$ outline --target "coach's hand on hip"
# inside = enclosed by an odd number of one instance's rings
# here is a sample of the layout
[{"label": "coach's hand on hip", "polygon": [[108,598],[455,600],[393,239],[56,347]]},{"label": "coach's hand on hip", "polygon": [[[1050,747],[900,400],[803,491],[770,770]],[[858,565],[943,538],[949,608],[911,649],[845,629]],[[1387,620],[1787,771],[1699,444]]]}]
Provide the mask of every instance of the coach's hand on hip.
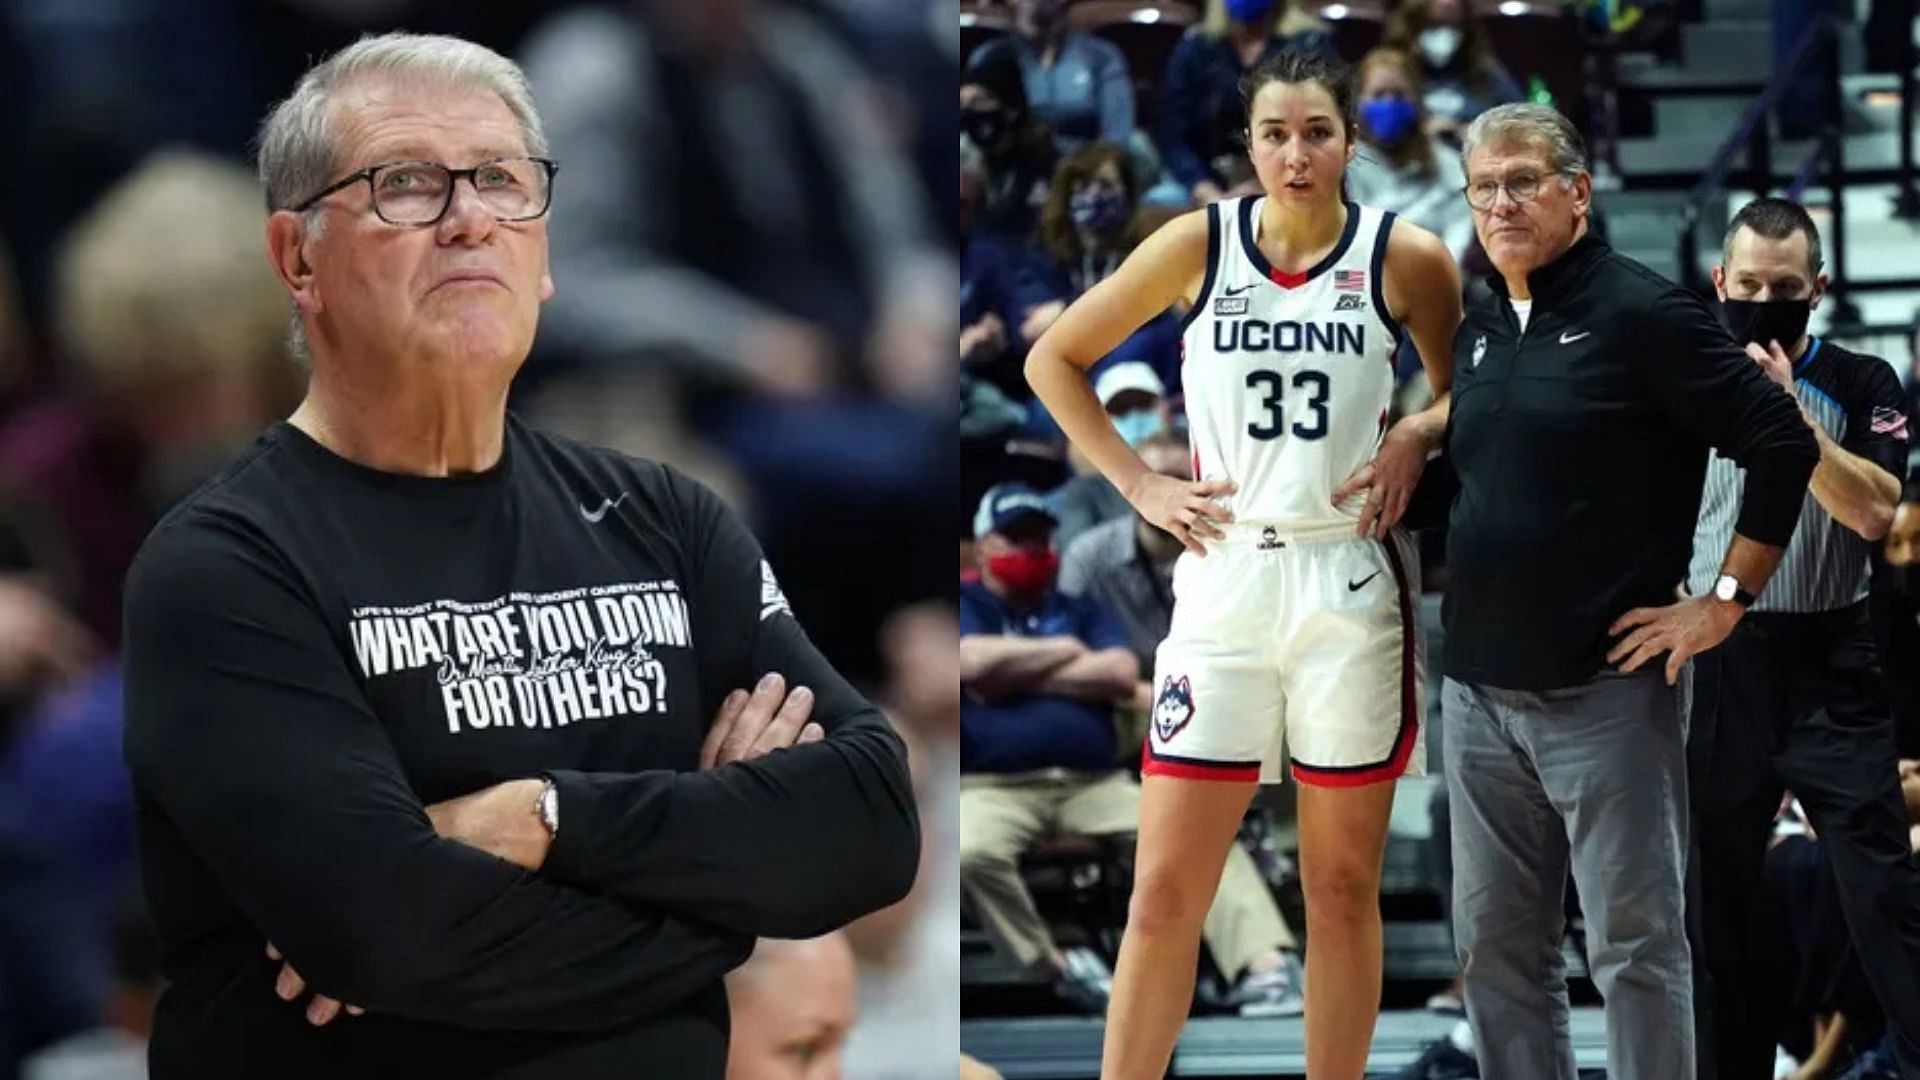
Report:
[{"label": "coach's hand on hip", "polygon": [[1357,525],[1356,537],[1385,537],[1403,516],[1422,475],[1430,453],[1438,444],[1445,430],[1434,431],[1421,426],[1421,417],[1406,417],[1389,429],[1375,457],[1340,485],[1332,494],[1333,504],[1338,505],[1355,492],[1366,491],[1366,501]]},{"label": "coach's hand on hip", "polygon": [[1668,685],[1675,685],[1686,660],[1719,645],[1731,632],[1745,610],[1738,604],[1709,597],[1694,597],[1663,607],[1634,609],[1617,619],[1609,629],[1609,636],[1632,631],[1606,654],[1608,662],[1617,664],[1622,673],[1632,673],[1648,660],[1663,652],[1669,653],[1665,674]]}]

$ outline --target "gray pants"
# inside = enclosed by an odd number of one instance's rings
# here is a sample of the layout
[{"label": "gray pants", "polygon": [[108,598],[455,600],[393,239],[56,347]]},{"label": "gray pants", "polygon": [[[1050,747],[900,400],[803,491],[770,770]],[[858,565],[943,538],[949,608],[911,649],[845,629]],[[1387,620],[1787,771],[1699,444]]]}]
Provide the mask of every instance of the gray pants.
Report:
[{"label": "gray pants", "polygon": [[1444,766],[1451,804],[1454,930],[1482,1078],[1489,1080],[1576,1080],[1561,952],[1568,858],[1587,922],[1589,968],[1606,1004],[1609,1077],[1613,1080],[1694,1080],[1695,1030],[1690,951],[1684,923],[1688,833],[1685,742],[1685,686],[1669,688],[1657,664],[1630,676],[1606,671],[1584,685],[1546,692],[1509,691],[1446,680],[1442,691]]}]

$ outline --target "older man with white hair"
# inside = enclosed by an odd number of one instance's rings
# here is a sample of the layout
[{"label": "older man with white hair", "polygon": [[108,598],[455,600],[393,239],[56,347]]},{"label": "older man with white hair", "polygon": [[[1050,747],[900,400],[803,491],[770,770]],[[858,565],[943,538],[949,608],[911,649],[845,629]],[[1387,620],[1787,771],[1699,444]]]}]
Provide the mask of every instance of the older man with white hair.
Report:
[{"label": "older man with white hair", "polygon": [[[1587,920],[1589,967],[1607,1005],[1608,1075],[1620,1080],[1695,1076],[1695,1023],[1685,899],[1689,841],[1685,732],[1686,660],[1724,641],[1771,575],[1794,528],[1819,450],[1792,400],[1747,358],[1698,298],[1611,250],[1587,230],[1592,188],[1584,146],[1571,122],[1547,107],[1511,104],[1484,112],[1465,132],[1467,200],[1493,267],[1492,296],[1469,309],[1455,339],[1455,386],[1447,449],[1461,482],[1451,513],[1443,659],[1444,766],[1451,803],[1455,934],[1482,1074],[1490,1080],[1575,1080],[1559,946],[1569,863]],[[1710,595],[1674,599],[1685,577],[1710,449],[1745,467],[1747,478],[1735,529]]]},{"label": "older man with white hair", "polygon": [[167,986],[153,1031],[150,1074],[158,1080],[260,1077],[721,1078],[728,1050],[724,974],[748,956],[755,938],[816,936],[903,896],[917,867],[918,830],[901,740],[806,640],[754,538],[716,496],[673,470],[530,430],[505,410],[509,385],[527,355],[550,280],[545,225],[555,171],[522,73],[491,50],[452,38],[391,35],[361,41],[310,70],[267,121],[259,143],[270,260],[288,291],[311,368],[305,401],[155,529],[131,571],[126,608],[126,753],[134,779],[146,891],[166,952]]}]

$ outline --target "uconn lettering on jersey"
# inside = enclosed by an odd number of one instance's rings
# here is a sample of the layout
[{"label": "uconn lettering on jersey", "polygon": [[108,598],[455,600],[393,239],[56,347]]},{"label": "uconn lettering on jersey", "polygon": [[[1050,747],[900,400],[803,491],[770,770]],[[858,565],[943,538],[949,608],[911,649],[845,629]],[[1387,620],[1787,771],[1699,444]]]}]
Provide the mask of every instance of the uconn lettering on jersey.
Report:
[{"label": "uconn lettering on jersey", "polygon": [[1361,356],[1365,354],[1365,326],[1343,322],[1300,322],[1284,320],[1268,321],[1252,319],[1230,320],[1218,319],[1213,324],[1213,347],[1216,352],[1298,352],[1303,351]]}]

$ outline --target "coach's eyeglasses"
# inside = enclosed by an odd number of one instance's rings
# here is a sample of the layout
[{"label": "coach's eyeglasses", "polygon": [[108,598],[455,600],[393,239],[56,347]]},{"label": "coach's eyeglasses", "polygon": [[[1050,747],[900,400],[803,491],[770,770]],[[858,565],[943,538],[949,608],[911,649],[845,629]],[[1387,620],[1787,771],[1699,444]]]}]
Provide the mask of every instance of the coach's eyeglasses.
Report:
[{"label": "coach's eyeglasses", "polygon": [[1483,212],[1491,210],[1496,203],[1500,190],[1504,189],[1515,205],[1523,205],[1534,200],[1547,177],[1541,174],[1521,173],[1505,181],[1483,180],[1471,183],[1461,190],[1472,208]]},{"label": "coach's eyeglasses", "polygon": [[546,158],[508,157],[488,161],[467,169],[453,169],[439,163],[411,161],[382,163],[354,172],[290,209],[304,213],[322,199],[364,179],[368,184],[375,213],[385,223],[406,226],[424,226],[438,223],[450,207],[456,180],[467,178],[482,202],[499,222],[518,222],[540,218],[549,209],[557,163]]}]

